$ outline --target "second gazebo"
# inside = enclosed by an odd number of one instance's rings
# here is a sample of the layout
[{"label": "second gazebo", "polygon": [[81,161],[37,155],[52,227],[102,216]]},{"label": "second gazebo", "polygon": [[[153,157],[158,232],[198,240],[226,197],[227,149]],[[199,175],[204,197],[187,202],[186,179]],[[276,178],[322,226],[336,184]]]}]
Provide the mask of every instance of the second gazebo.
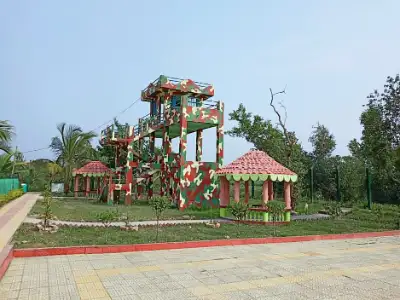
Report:
[{"label": "second gazebo", "polygon": [[[101,187],[102,183],[106,184],[108,180],[111,175],[111,170],[100,161],[91,161],[79,169],[74,169],[72,174],[74,178],[74,195],[76,199],[79,193],[83,190],[85,198],[93,194],[96,198],[101,192]],[[83,178],[83,189],[80,189],[80,179]],[[94,188],[92,191],[92,185]]]},{"label": "second gazebo", "polygon": [[244,201],[247,203],[249,199],[249,184],[250,180],[254,182],[263,182],[262,205],[267,207],[267,202],[274,199],[273,185],[272,182],[275,181],[283,182],[284,186],[284,197],[286,208],[285,217],[285,221],[290,221],[291,200],[290,185],[291,182],[296,182],[298,177],[295,173],[277,162],[266,153],[258,150],[252,150],[216,172],[220,178],[220,213],[221,217],[226,217],[226,209],[229,205],[230,201],[230,182],[234,181],[234,202],[240,202],[240,184],[243,180],[245,187],[245,197]]}]

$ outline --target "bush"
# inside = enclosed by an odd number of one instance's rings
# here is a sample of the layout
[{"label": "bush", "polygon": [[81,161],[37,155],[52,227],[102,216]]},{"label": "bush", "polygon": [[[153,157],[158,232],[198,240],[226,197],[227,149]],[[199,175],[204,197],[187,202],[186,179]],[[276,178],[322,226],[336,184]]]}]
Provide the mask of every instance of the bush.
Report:
[{"label": "bush", "polygon": [[0,195],[0,207],[17,198],[23,195],[23,190],[21,189],[15,189],[10,191],[5,195]]},{"label": "bush", "polygon": [[237,222],[237,235],[239,238],[240,233],[239,226],[241,220],[244,220],[247,214],[249,208],[248,204],[245,203],[241,201],[234,203],[231,207],[231,212],[232,214],[235,218]]},{"label": "bush", "polygon": [[97,214],[97,219],[104,224],[104,226],[108,227],[111,223],[111,222],[116,221],[118,220],[120,216],[118,211],[116,210],[111,210],[111,209]]}]

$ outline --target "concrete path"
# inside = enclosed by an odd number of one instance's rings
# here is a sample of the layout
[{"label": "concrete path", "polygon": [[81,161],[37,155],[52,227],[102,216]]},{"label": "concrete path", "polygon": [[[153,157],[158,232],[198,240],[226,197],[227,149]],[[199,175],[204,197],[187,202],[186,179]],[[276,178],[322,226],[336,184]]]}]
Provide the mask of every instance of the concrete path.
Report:
[{"label": "concrete path", "polygon": [[0,208],[0,254],[3,249],[11,239],[13,235],[20,225],[24,220],[31,209],[36,202],[39,196],[39,193],[27,193],[19,198],[12,201],[6,205]]},{"label": "concrete path", "polygon": [[[176,224],[197,224],[208,223],[212,221],[220,222],[220,223],[233,221],[233,219],[213,219],[215,220],[207,219],[201,220],[161,220],[160,223],[161,225]],[[105,225],[100,222],[86,222],[70,221],[52,220],[51,223],[57,225],[77,226],[88,227],[102,227]],[[313,220],[326,219],[330,217],[329,215],[319,214],[312,215],[302,215],[292,216],[292,221],[301,220]],[[156,221],[135,221],[130,223],[131,226],[152,226],[156,225]],[[30,217],[26,217],[23,223],[32,224],[39,224],[42,220],[35,218]],[[111,222],[109,226],[118,227],[126,225],[124,222]]]},{"label": "concrete path", "polygon": [[237,299],[241,300],[254,299],[284,300],[289,299],[352,299],[356,300],[381,299],[400,299],[400,237],[383,237],[377,238],[278,244],[236,246],[110,254],[55,256],[14,259],[0,284],[1,299],[44,299],[105,299],[174,300],[179,299],[192,300],[207,299],[224,300]]},{"label": "concrete path", "polygon": [[[51,223],[57,225],[81,226],[84,227],[103,227],[104,224],[100,222],[86,222],[66,221],[52,220]],[[204,220],[161,220],[160,223],[161,225],[176,224],[196,224],[207,223],[211,221],[206,219]],[[135,226],[153,226],[158,223],[155,221],[136,221],[134,222],[130,222],[130,225]],[[42,220],[30,217],[26,217],[23,223],[36,224],[40,223]],[[110,226],[123,226],[126,224],[123,222],[110,222]],[[229,220],[214,220],[220,222],[229,222]]]}]

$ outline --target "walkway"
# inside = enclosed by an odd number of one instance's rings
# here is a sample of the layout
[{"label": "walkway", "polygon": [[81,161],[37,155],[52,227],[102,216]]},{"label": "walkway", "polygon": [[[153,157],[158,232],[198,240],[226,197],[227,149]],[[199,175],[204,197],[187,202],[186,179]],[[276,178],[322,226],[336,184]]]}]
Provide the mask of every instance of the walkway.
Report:
[{"label": "walkway", "polygon": [[383,237],[377,238],[278,244],[236,246],[142,252],[90,255],[80,255],[22,258],[14,259],[0,285],[0,295],[6,299],[58,299],[138,299],[142,300],[211,299],[225,300],[232,299],[246,300],[251,299],[341,299],[400,299],[400,237]]},{"label": "walkway", "polygon": [[[94,227],[102,227],[105,225],[100,222],[88,222],[68,221],[52,220],[50,224],[61,225],[76,226],[89,227],[93,226]],[[196,224],[207,223],[212,220],[160,220],[159,223],[160,225],[177,224]],[[158,223],[155,221],[138,221],[134,222],[130,222],[130,226],[153,226]],[[43,221],[42,220],[35,218],[28,217],[24,219],[24,223],[33,224],[37,224]],[[125,226],[125,222],[111,222],[109,226],[117,226],[115,227]],[[229,220],[216,220],[219,222],[229,222]]]},{"label": "walkway", "polygon": [[[226,222],[230,222],[234,219],[213,219],[215,220],[207,219],[200,220],[159,220],[160,225],[183,224],[197,224],[208,223],[212,221],[220,222],[221,223]],[[56,225],[60,225],[88,227],[104,227],[105,225],[100,222],[90,222],[70,221],[52,220],[51,223]],[[329,218],[329,215],[319,214],[315,214],[311,215],[302,215],[292,216],[292,221],[301,220],[314,220],[325,219]],[[140,221],[130,222],[130,226],[154,226],[158,223],[154,221]],[[23,223],[32,224],[37,224],[43,221],[36,218],[26,217]],[[125,226],[125,222],[112,222],[108,225],[115,227]]]},{"label": "walkway", "polygon": [[0,208],[0,254],[11,239],[13,235],[25,218],[39,197],[39,193],[28,193]]}]

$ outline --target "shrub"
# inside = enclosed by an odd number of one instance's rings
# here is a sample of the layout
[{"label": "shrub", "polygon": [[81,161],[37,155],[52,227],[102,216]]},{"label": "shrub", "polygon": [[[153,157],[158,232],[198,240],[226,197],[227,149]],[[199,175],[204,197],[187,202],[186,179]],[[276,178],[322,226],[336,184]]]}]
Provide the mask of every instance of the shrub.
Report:
[{"label": "shrub", "polygon": [[284,212],[285,208],[285,203],[281,201],[273,200],[271,201],[269,201],[267,205],[269,214],[272,216],[272,220],[274,227],[274,234],[276,237],[276,229],[275,222],[278,221]]},{"label": "shrub", "polygon": [[43,208],[43,212],[41,216],[41,217],[43,220],[43,224],[44,228],[47,228],[49,225],[49,221],[54,217],[52,213],[52,207],[51,209],[52,203],[52,196],[51,192],[49,188],[46,188],[45,192],[43,194],[43,203],[42,201]]},{"label": "shrub", "polygon": [[0,207],[17,198],[18,198],[23,195],[23,190],[21,189],[15,189],[10,191],[5,195],[0,195]]},{"label": "shrub", "polygon": [[170,207],[170,200],[166,197],[153,197],[150,202],[150,204],[152,207],[156,215],[157,222],[156,227],[157,232],[156,233],[156,242],[158,242],[159,228],[159,221],[164,211],[169,207]]},{"label": "shrub", "polygon": [[239,228],[240,221],[245,219],[249,206],[245,203],[240,201],[236,203],[234,203],[231,207],[231,212],[232,214],[235,218],[237,222],[237,235],[239,236],[240,233]]},{"label": "shrub", "polygon": [[101,222],[102,222],[104,226],[108,227],[110,224],[110,223],[119,219],[119,214],[117,210],[112,210],[110,209],[97,214],[97,219]]}]

